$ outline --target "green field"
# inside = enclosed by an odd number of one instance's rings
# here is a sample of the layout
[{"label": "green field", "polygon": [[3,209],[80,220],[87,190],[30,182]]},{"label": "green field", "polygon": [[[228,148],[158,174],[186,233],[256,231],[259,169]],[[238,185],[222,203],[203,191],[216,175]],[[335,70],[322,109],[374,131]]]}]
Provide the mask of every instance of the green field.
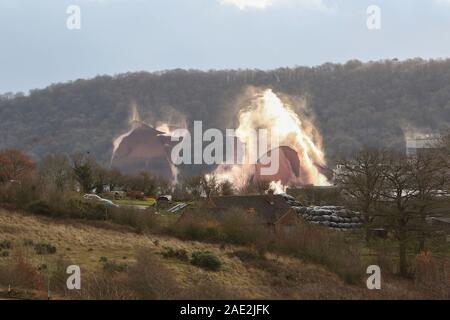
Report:
[{"label": "green field", "polygon": [[144,201],[146,200],[115,200],[113,201],[115,204],[122,205],[131,205],[148,206],[152,206],[156,204],[156,201],[154,200]]}]

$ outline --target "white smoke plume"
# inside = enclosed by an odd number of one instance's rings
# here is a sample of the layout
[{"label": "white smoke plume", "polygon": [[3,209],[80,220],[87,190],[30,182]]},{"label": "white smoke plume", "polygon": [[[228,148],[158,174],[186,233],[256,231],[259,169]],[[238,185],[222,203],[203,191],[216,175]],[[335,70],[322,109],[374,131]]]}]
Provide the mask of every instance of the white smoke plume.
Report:
[{"label": "white smoke plume", "polygon": [[[252,132],[257,129],[267,129],[270,135],[276,135],[280,145],[289,147],[296,151],[299,158],[302,173],[300,178],[295,181],[289,181],[294,185],[304,185],[308,184],[317,185],[329,185],[328,179],[321,173],[321,167],[325,166],[325,156],[322,146],[322,140],[318,131],[313,124],[312,119],[308,118],[305,113],[300,115],[294,111],[292,107],[288,104],[283,102],[272,90],[268,89],[258,93],[254,98],[252,104],[241,111],[239,115],[239,126],[236,132],[237,136],[242,144],[246,146],[244,150],[247,155],[250,151],[246,148],[250,145],[249,141]],[[255,174],[255,166],[247,163],[244,160],[244,164],[238,165],[219,166],[215,173],[219,180],[223,181],[227,180],[237,187],[241,187],[251,176]],[[304,101],[299,109],[306,110]]]}]

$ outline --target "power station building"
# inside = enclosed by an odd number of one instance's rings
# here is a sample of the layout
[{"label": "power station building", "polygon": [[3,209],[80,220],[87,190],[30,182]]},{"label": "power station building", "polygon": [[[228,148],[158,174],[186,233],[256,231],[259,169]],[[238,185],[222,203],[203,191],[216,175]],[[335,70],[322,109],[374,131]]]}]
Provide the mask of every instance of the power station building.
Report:
[{"label": "power station building", "polygon": [[427,135],[425,136],[413,138],[407,138],[406,141],[406,155],[409,156],[419,156],[432,150],[437,148],[436,146],[439,141],[439,136],[435,135]]}]

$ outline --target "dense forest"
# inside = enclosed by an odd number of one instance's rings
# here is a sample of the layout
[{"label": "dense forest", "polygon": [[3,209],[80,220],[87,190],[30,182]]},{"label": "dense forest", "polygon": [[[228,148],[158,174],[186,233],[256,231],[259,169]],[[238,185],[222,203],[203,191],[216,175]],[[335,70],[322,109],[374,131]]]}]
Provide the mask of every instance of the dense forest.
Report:
[{"label": "dense forest", "polygon": [[203,120],[204,126],[220,128],[235,128],[239,109],[245,106],[245,93],[248,87],[272,88],[276,93],[306,99],[309,108],[322,135],[327,158],[331,165],[339,157],[347,156],[363,146],[385,146],[395,148],[404,148],[404,133],[406,129],[441,131],[448,129],[450,122],[450,60],[431,60],[414,59],[402,62],[394,60],[364,63],[353,61],[343,64],[326,64],[315,67],[283,68],[271,71],[249,70],[229,70],[217,71],[175,70],[156,73],[143,72],[122,74],[115,76],[101,76],[88,80],[78,80],[61,84],[54,84],[42,90],[33,90],[28,94],[4,94],[0,96],[0,149],[11,147],[21,149],[34,157],[39,158],[51,153],[91,152],[100,162],[108,163],[112,152],[112,140],[129,129],[130,106],[136,105],[143,120],[151,124],[160,120],[176,125],[184,118],[189,126],[193,120]]}]

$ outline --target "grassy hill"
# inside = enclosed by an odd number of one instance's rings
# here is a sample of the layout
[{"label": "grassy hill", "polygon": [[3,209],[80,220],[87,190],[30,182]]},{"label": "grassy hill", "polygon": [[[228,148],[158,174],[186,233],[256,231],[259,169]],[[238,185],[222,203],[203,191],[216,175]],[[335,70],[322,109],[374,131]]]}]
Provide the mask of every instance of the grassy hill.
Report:
[{"label": "grassy hill", "polygon": [[[0,210],[0,267],[0,290],[4,296],[9,284],[19,297],[46,298],[46,288],[50,286],[53,299],[82,298],[100,299],[175,298],[189,298],[224,299],[228,298],[273,299],[397,299],[427,297],[424,293],[418,292],[410,280],[401,280],[391,276],[383,276],[383,289],[379,291],[369,291],[362,280],[358,285],[347,285],[338,276],[318,265],[287,256],[268,254],[264,257],[254,256],[248,248],[234,246],[185,241],[170,237],[148,234],[136,234],[128,228],[102,222],[95,222],[56,220],[14,212]],[[203,270],[182,259],[163,257],[162,253],[168,248],[175,252],[183,248],[189,255],[195,251],[210,251],[222,261],[222,268],[216,272]],[[82,291],[75,293],[63,289],[66,278],[65,268],[69,264],[80,265],[82,274]],[[44,245],[57,248],[55,253],[42,254],[38,249]],[[27,276],[19,274],[22,269]]]}]

